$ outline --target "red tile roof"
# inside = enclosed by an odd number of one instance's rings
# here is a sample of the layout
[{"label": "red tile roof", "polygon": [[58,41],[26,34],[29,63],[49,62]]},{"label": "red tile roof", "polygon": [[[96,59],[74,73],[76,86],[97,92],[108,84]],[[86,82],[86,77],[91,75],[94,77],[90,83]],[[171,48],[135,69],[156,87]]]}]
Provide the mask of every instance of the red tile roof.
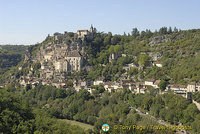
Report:
[{"label": "red tile roof", "polygon": [[163,64],[159,61],[154,61],[156,62],[152,62],[155,64]]}]

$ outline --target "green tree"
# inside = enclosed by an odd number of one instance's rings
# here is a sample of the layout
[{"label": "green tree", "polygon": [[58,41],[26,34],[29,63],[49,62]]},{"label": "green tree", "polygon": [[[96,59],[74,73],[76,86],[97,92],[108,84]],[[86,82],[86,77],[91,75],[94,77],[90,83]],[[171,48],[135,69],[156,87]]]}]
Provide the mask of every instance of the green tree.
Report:
[{"label": "green tree", "polygon": [[120,42],[121,39],[119,35],[114,35],[111,40],[111,44],[114,45],[115,45]]},{"label": "green tree", "polygon": [[67,87],[73,87],[73,82],[69,80],[70,81],[68,81],[65,83]]},{"label": "green tree", "polygon": [[105,38],[104,41],[105,46],[106,45],[110,45],[111,43],[112,34],[108,34]]},{"label": "green tree", "polygon": [[160,28],[159,32],[162,36],[162,34],[167,34],[168,32],[167,27],[163,27],[161,28]]},{"label": "green tree", "polygon": [[178,31],[178,30],[175,26],[174,31],[176,34]]},{"label": "green tree", "polygon": [[0,93],[0,132],[5,133],[33,133],[34,129],[34,116],[29,107],[26,103],[21,101],[17,96],[12,93],[8,92],[1,88]]},{"label": "green tree", "polygon": [[166,89],[167,83],[167,82],[163,80],[162,79],[158,85],[158,86],[162,92],[163,91]]},{"label": "green tree", "polygon": [[173,28],[169,27],[168,32],[168,34],[171,34],[172,33],[172,29]]},{"label": "green tree", "polygon": [[133,75],[137,75],[138,71],[139,70],[135,67],[131,67],[133,68],[130,68],[129,72],[128,72],[130,76]]},{"label": "green tree", "polygon": [[140,54],[139,57],[138,62],[140,66],[148,66],[149,64],[150,57],[148,55],[144,54]]},{"label": "green tree", "polygon": [[140,34],[137,28],[133,28],[131,33],[134,38],[135,38],[140,35]]}]

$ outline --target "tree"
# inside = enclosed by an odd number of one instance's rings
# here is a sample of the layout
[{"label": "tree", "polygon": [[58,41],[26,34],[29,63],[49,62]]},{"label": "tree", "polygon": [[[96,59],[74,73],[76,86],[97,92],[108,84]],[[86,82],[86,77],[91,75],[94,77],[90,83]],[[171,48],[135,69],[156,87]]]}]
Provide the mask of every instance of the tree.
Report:
[{"label": "tree", "polygon": [[27,84],[25,88],[26,91],[30,90],[32,88],[31,84]]},{"label": "tree", "polygon": [[144,54],[140,54],[139,57],[139,61],[138,62],[140,66],[148,66],[149,64],[150,57],[148,55]]},{"label": "tree", "polygon": [[73,32],[69,32],[66,34],[70,37],[74,37],[74,33]]},{"label": "tree", "polygon": [[110,45],[111,43],[112,33],[111,35],[107,35],[104,39],[104,44],[106,45]]},{"label": "tree", "polygon": [[172,29],[173,28],[169,27],[168,32],[168,34],[171,34],[172,33]]},{"label": "tree", "polygon": [[131,77],[131,75],[136,75],[138,73],[138,69],[136,67],[132,67],[132,69],[131,67],[128,73]]},{"label": "tree", "polygon": [[105,90],[105,88],[101,85],[99,85],[98,88],[99,93],[103,93]]},{"label": "tree", "polygon": [[178,30],[175,26],[174,31],[176,34],[178,31]]},{"label": "tree", "polygon": [[33,69],[36,70],[40,69],[41,68],[41,64],[38,62],[33,64]]},{"label": "tree", "polygon": [[[106,90],[105,89],[102,85],[92,85],[91,88],[93,88],[97,90],[99,92],[97,93],[102,93]],[[95,92],[94,91],[94,93],[95,93]]]},{"label": "tree", "polygon": [[153,102],[151,97],[145,97],[143,101],[143,106],[142,104],[143,109],[149,111],[151,106]]},{"label": "tree", "polygon": [[73,82],[69,80],[70,81],[68,81],[65,83],[67,87],[73,87]]},{"label": "tree", "polygon": [[166,89],[167,83],[167,82],[163,80],[162,79],[158,85],[161,91],[164,91]]},{"label": "tree", "polygon": [[115,46],[114,47],[114,53],[121,53],[123,49],[123,46],[121,45],[117,45]]},{"label": "tree", "polygon": [[94,116],[89,116],[87,120],[88,123],[92,125],[94,125],[94,124],[97,120],[98,119]]},{"label": "tree", "polygon": [[200,132],[200,124],[199,126],[200,122],[200,114],[198,114],[195,119],[195,120],[192,124],[192,130],[195,134],[196,133]]},{"label": "tree", "polygon": [[141,31],[141,36],[143,39],[146,35],[146,32],[145,31]]},{"label": "tree", "polygon": [[8,92],[3,89],[1,89],[0,92],[0,113],[1,117],[0,122],[0,132],[5,133],[33,133],[33,122],[34,116],[31,110],[28,105],[21,101],[17,96],[12,93]]},{"label": "tree", "polygon": [[121,39],[119,35],[114,35],[111,40],[111,44],[114,45],[115,45],[120,42]]},{"label": "tree", "polygon": [[56,98],[65,98],[67,96],[66,91],[65,89],[56,89]]},{"label": "tree", "polygon": [[132,32],[132,36],[135,38],[140,35],[140,34],[137,28],[133,28],[131,34]]},{"label": "tree", "polygon": [[168,27],[162,27],[163,28],[160,28],[159,32],[162,36],[162,34],[167,34],[168,33],[167,28]]},{"label": "tree", "polygon": [[150,29],[146,29],[146,37],[149,38],[153,35],[153,34]]},{"label": "tree", "polygon": [[191,104],[187,107],[188,108],[183,111],[184,119],[185,122],[183,123],[192,122],[196,119],[195,118],[199,112],[195,104]]}]

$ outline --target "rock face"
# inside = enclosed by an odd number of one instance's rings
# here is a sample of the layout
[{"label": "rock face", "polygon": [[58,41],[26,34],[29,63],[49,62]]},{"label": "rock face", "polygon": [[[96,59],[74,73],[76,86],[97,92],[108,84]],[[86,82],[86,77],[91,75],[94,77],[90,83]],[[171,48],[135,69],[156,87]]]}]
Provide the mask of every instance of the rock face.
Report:
[{"label": "rock face", "polygon": [[55,41],[53,42],[49,42],[48,44],[42,45],[40,47],[36,57],[38,63],[39,60],[41,67],[40,73],[43,78],[54,78],[54,75],[58,75],[64,72],[68,72],[79,71],[84,67],[83,61],[84,59],[82,55],[84,54],[84,45],[85,47],[84,41],[83,41],[80,39],[79,38],[71,40],[71,39],[66,41],[67,37],[59,35],[59,37],[58,37],[54,35]]},{"label": "rock face", "polygon": [[173,35],[166,35],[153,37],[151,42],[148,44],[153,45],[160,44],[166,42],[171,41],[175,39],[178,39],[185,38],[185,35],[175,34]]},{"label": "rock face", "polygon": [[87,60],[85,54],[86,56],[84,49],[87,44],[85,43],[89,40],[93,40],[96,30],[91,26],[90,30],[78,30],[77,33],[68,32],[60,33],[56,33],[52,36],[48,35],[47,37],[42,43],[31,46],[28,49],[25,53],[25,57],[23,67],[22,65],[21,70],[25,69],[29,69],[24,76],[21,76],[18,81],[21,85],[25,86],[29,84],[30,85],[34,86],[40,83],[44,85],[53,85],[57,87],[62,87],[66,85],[66,82],[71,79],[70,74],[71,73],[80,71],[84,69],[85,70],[91,70],[91,67],[87,66]]},{"label": "rock face", "polygon": [[159,44],[169,41],[171,41],[170,37],[166,35],[164,36],[160,36],[154,37],[150,43],[148,44],[152,45]]},{"label": "rock face", "polygon": [[26,56],[26,60],[31,58],[34,64],[35,63],[40,63],[41,67],[39,70],[40,74],[40,78],[45,79],[55,80],[56,79],[65,79],[66,74],[70,72],[74,72],[81,71],[84,67],[85,69],[86,65],[84,61],[86,61],[85,57],[84,56],[85,52],[84,51],[84,47],[86,46],[85,41],[86,38],[92,39],[93,37],[93,27],[91,27],[89,32],[87,30],[87,34],[83,33],[80,32],[85,30],[78,30],[78,34],[70,32],[71,33],[65,32],[64,34],[58,33],[56,33],[52,36],[48,36],[45,41],[38,46],[38,50],[35,56],[33,57],[27,54]]},{"label": "rock face", "polygon": [[147,54],[153,59],[151,60],[156,61],[162,57],[162,53],[158,52],[154,53],[150,52],[148,53]]}]

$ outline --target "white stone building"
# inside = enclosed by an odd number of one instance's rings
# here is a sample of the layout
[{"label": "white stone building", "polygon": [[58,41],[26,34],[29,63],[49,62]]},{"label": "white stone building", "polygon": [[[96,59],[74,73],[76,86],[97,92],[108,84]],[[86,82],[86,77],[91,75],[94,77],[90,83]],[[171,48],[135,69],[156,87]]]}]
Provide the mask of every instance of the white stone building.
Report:
[{"label": "white stone building", "polygon": [[169,89],[171,89],[174,93],[179,94],[183,96],[186,96],[187,90],[187,86],[183,85],[169,85]]},{"label": "white stone building", "polygon": [[86,30],[78,30],[77,32],[78,38],[82,38],[83,40],[86,36],[90,36],[91,37],[93,35],[94,29],[92,25],[91,24],[90,31]]},{"label": "white stone building", "polygon": [[88,30],[78,30],[77,32],[78,38],[83,38],[90,33],[89,32]]},{"label": "white stone building", "polygon": [[154,61],[156,62],[153,62],[153,66],[154,65],[158,67],[163,67],[162,63],[158,61]]},{"label": "white stone building", "polygon": [[192,82],[188,84],[187,87],[187,92],[193,92],[200,91],[200,85],[194,82]]},{"label": "white stone building", "polygon": [[146,81],[145,79],[145,84],[144,85],[154,86],[154,84],[155,80],[153,79],[147,79]]},{"label": "white stone building", "polygon": [[104,84],[104,77],[100,77],[100,78],[94,81],[93,84],[93,85],[97,85]]}]

